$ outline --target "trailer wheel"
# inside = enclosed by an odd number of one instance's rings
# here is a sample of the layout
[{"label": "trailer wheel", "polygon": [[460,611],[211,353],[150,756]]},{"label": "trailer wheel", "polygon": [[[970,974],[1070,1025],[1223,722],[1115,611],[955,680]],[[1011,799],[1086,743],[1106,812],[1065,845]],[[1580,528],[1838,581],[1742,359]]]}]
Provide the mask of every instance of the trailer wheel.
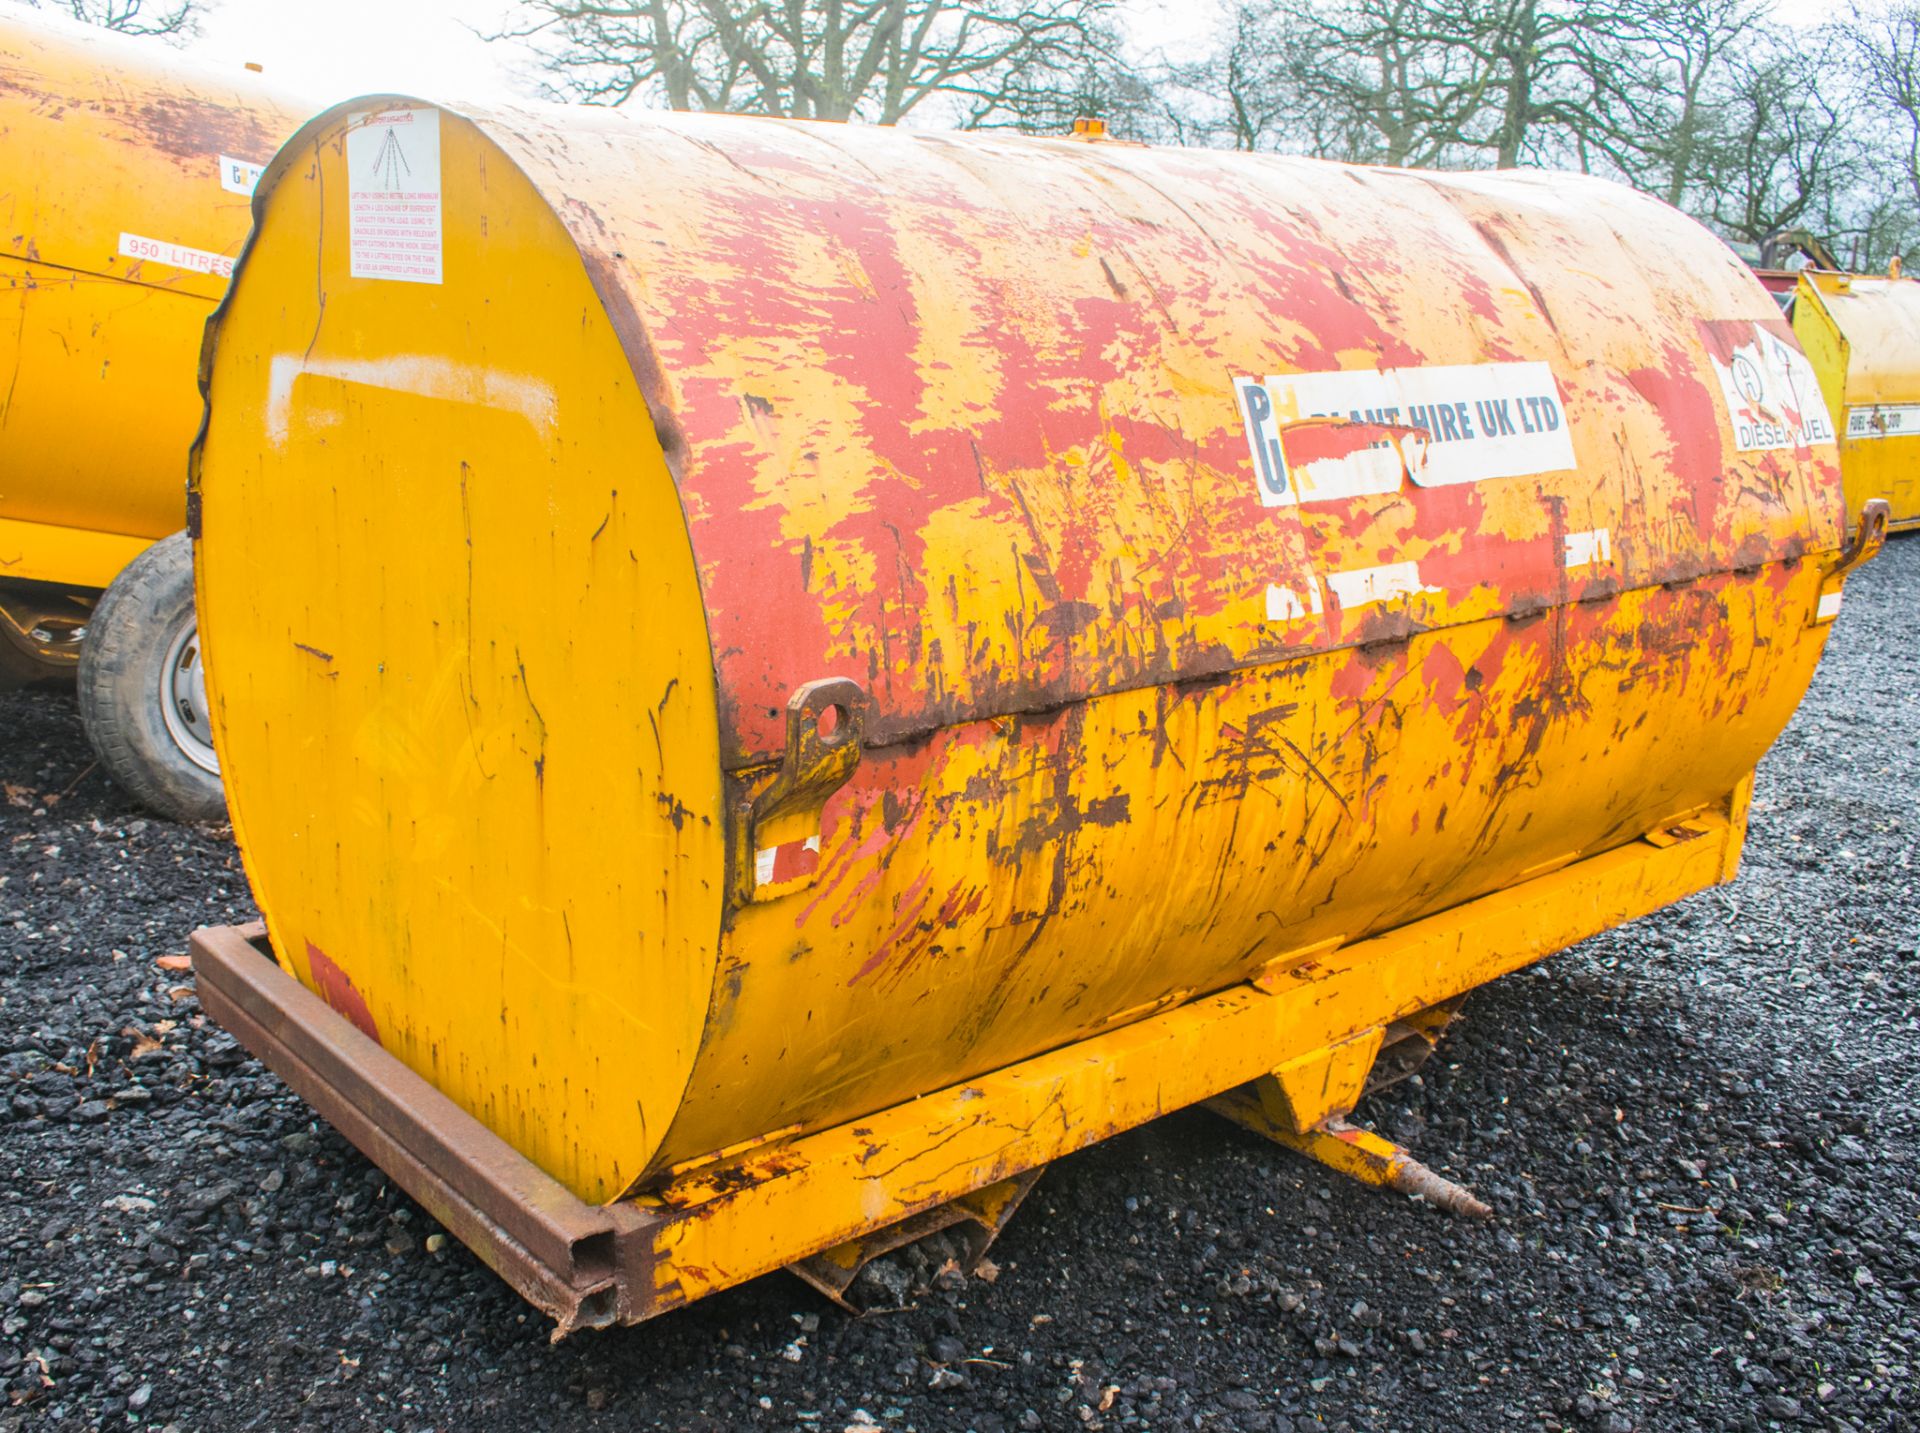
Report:
[{"label": "trailer wheel", "polygon": [[194,605],[191,544],[184,532],[155,543],[123,571],[96,605],[79,660],[78,701],[83,725],[99,759],[112,777],[144,806],[180,821],[222,820],[226,809],[212,737]]}]

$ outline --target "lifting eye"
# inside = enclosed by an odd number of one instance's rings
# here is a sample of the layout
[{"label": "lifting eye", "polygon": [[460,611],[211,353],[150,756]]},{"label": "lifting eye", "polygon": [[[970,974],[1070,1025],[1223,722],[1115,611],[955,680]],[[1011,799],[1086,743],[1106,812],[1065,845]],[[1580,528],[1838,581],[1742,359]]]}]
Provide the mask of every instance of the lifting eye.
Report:
[{"label": "lifting eye", "polygon": [[822,708],[816,717],[815,726],[816,732],[822,743],[830,747],[836,746],[845,739],[849,729],[850,714],[842,704],[834,703]]}]

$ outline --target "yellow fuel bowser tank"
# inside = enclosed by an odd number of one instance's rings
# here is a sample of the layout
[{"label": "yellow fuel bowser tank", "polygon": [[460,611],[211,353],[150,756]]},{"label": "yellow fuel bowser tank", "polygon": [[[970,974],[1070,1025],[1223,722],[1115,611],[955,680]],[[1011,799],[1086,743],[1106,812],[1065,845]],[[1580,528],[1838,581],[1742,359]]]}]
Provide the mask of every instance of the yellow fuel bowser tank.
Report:
[{"label": "yellow fuel bowser tank", "polygon": [[1801,272],[1796,285],[1792,315],[1793,327],[1814,369],[1839,440],[1845,492],[1850,511],[1857,512],[1870,500],[1886,500],[1893,531],[1920,527],[1920,282],[1900,276],[1849,275],[1809,269]]},{"label": "yellow fuel bowser tank", "polygon": [[1603,181],[1559,174],[1431,175],[1265,156],[702,116],[446,108],[385,96],[313,120],[268,168],[255,231],[204,350],[208,419],[196,456],[197,568],[215,724],[238,838],[266,926],[195,934],[202,1001],[563,1328],[643,1318],[786,1264],[836,1293],[872,1251],[945,1224],[987,1239],[1048,1159],[1200,1100],[1331,1165],[1475,1211],[1473,1196],[1345,1117],[1477,984],[1732,875],[1754,767],[1808,686],[1849,566],[1875,549],[1878,528],[1844,529],[1833,433],[1804,358],[1770,297],[1728,248],[1670,208]]},{"label": "yellow fuel bowser tank", "polygon": [[173,815],[208,816],[221,811],[217,766],[204,710],[191,603],[190,554],[184,538],[154,545],[185,528],[186,457],[202,411],[195,380],[200,337],[250,226],[252,187],[262,165],[311,110],[277,94],[245,69],[227,73],[192,65],[162,44],[39,17],[0,20],[0,356],[0,670],[0,678],[33,681],[81,672],[81,711],[104,763],[137,795]]}]

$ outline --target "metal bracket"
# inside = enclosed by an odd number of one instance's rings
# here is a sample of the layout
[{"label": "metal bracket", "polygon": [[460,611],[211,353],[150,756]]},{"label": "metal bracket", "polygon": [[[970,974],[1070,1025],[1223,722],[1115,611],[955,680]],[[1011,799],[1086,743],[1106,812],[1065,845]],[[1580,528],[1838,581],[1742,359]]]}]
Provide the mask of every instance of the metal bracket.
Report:
[{"label": "metal bracket", "polygon": [[1459,1013],[1466,997],[1459,996],[1389,1023],[1383,1033],[1381,1048],[1366,1079],[1364,1094],[1370,1094],[1391,1087],[1411,1077],[1427,1062]]},{"label": "metal bracket", "polygon": [[1839,553],[1822,586],[1815,612],[1809,625],[1818,626],[1832,622],[1840,611],[1845,580],[1856,569],[1879,553],[1887,537],[1891,506],[1886,499],[1874,499],[1863,504],[1853,534]]},{"label": "metal bracket", "polygon": [[1875,498],[1863,504],[1854,532],[1838,555],[1835,565],[1829,573],[1829,580],[1843,578],[1879,553],[1887,537],[1890,518],[1890,505],[1887,499]]},{"label": "metal bracket", "polygon": [[785,757],[775,776],[747,802],[736,866],[738,895],[746,902],[774,899],[811,884],[818,865],[821,813],[828,798],[845,784],[859,764],[869,698],[858,682],[848,678],[825,678],[800,685],[788,700]]},{"label": "metal bracket", "polygon": [[1043,1172],[1043,1165],[974,1191],[898,1223],[848,1241],[822,1253],[786,1266],[790,1271],[847,1312],[860,1315],[874,1310],[848,1297],[863,1270],[876,1259],[944,1232],[949,1233],[956,1266],[968,1277],[977,1273],[988,1251]]},{"label": "metal bracket", "polygon": [[53,588],[0,588],[0,638],[47,667],[49,674],[74,671],[94,602],[78,594]]},{"label": "metal bracket", "polygon": [[1347,1118],[1363,1093],[1390,1086],[1411,1075],[1430,1054],[1456,1014],[1464,997],[1453,997],[1380,1027],[1374,1027],[1280,1066],[1271,1073],[1206,1102],[1209,1108],[1226,1118],[1360,1182],[1394,1188],[1447,1211],[1478,1219],[1491,1218],[1491,1209],[1462,1186],[1434,1172],[1402,1148],[1372,1132],[1350,1124]]}]

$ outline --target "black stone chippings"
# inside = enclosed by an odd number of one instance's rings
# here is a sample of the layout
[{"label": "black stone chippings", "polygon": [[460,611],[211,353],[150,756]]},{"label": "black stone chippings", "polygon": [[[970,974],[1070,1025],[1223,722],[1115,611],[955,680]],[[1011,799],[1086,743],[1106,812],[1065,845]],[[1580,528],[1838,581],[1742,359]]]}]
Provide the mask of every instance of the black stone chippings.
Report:
[{"label": "black stone chippings", "polygon": [[1813,692],[1759,774],[1750,845],[1740,880],[1484,989],[1422,1077],[1372,1100],[1359,1115],[1488,1198],[1499,1217],[1477,1226],[1342,1180],[1203,1113],[1187,1112],[1058,1163],[994,1251],[998,1278],[963,1280],[900,1261],[867,1283],[907,1309],[852,1322],[787,1275],[768,1277],[642,1327],[548,1343],[548,1325],[303,1105],[197,1011],[190,974],[163,966],[195,925],[250,919],[249,892],[228,834],[145,817],[95,770],[68,697],[0,696],[0,1428],[351,1429],[1022,1429],[1895,1429],[1920,1427],[1920,872],[1920,538],[1903,538],[1855,578]]}]

